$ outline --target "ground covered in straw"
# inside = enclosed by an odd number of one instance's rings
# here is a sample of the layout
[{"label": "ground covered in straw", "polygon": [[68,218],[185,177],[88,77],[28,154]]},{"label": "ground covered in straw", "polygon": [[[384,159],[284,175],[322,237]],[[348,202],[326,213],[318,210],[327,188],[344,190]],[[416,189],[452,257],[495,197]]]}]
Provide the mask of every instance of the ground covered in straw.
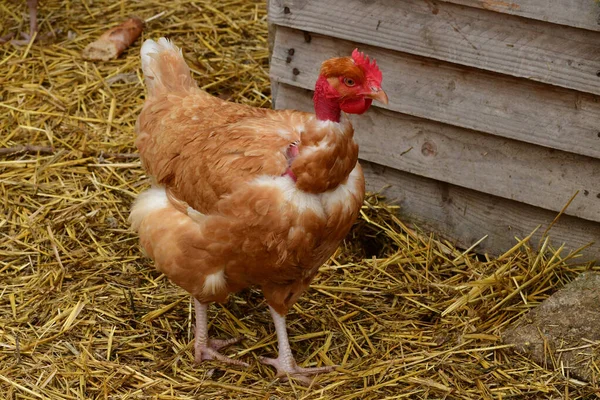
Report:
[{"label": "ground covered in straw", "polygon": [[[252,364],[248,369],[193,363],[192,311],[189,297],[157,273],[139,251],[135,235],[128,231],[127,212],[137,193],[149,185],[135,154],[133,128],[144,97],[138,55],[141,39],[115,62],[83,62],[79,52],[105,30],[132,14],[149,20],[143,37],[167,35],[182,47],[199,83],[213,94],[261,107],[269,107],[267,27],[264,2],[255,0],[210,1],[196,0],[155,1],[51,0],[40,3],[40,32],[56,34],[30,46],[1,45],[0,54],[0,399],[377,399],[400,398],[429,399],[599,399],[598,387],[562,377],[515,354],[498,338],[502,329],[590,266],[577,263],[576,258],[543,246],[535,253],[524,240],[497,260],[473,255],[404,225],[391,208],[372,195],[349,239],[321,271],[320,276],[288,316],[292,348],[303,365],[342,365],[337,372],[321,376],[310,389],[273,380],[273,370],[256,362],[260,355],[275,355],[276,343],[272,322],[260,292],[250,291],[234,296],[226,306],[211,306],[211,333],[218,337],[245,336],[245,341],[225,352]],[[0,36],[28,29],[26,1],[0,0]]]}]

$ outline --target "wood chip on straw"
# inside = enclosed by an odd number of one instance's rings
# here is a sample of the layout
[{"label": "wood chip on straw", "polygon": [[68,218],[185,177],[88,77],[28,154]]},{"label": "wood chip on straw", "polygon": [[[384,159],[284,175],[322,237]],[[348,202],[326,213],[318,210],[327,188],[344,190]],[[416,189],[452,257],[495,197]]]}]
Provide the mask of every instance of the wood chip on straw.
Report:
[{"label": "wood chip on straw", "polygon": [[87,60],[99,60],[106,61],[115,59],[135,41],[142,33],[144,22],[140,19],[136,17],[132,17],[115,27],[110,29],[104,33],[95,41],[89,44],[82,52],[82,57]]}]

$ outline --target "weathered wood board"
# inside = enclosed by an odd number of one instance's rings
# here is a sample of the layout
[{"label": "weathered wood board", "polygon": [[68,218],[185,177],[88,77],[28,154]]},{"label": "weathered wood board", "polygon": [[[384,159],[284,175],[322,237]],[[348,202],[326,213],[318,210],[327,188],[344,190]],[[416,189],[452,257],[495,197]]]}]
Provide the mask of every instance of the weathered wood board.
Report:
[{"label": "weathered wood board", "polygon": [[[389,202],[394,202],[400,206],[400,213],[404,220],[416,223],[420,228],[446,238],[459,247],[468,248],[484,236],[489,235],[474,251],[498,256],[516,244],[515,238],[524,238],[540,226],[531,239],[534,248],[541,243],[543,233],[556,217],[557,213],[513,201],[504,199],[367,162],[361,161],[365,175],[368,190],[383,193]],[[569,251],[575,250],[590,243],[594,243],[582,252],[581,261],[600,261],[600,224],[564,215],[551,228],[549,235],[552,247],[557,248],[565,242]]]},{"label": "weathered wood board", "polygon": [[[356,139],[360,146],[360,157],[365,160],[422,176],[559,212],[578,191],[579,193],[564,213],[600,222],[600,159],[586,157],[468,130],[372,107],[367,114],[351,117],[356,133]],[[305,111],[313,111],[312,91],[281,84],[277,90],[276,108],[299,109]]]},{"label": "weathered wood board", "polygon": [[[600,97],[512,77],[431,60],[416,56],[359,44],[360,49],[377,59],[381,68],[385,73],[383,85],[390,98],[388,109],[419,117],[565,151],[600,158]],[[310,40],[300,31],[278,26],[271,62],[271,76],[273,80],[312,90],[317,77],[320,63],[330,57],[350,54],[356,43],[310,33]],[[294,48],[294,55],[290,56],[288,50]]]},{"label": "weathered wood board", "polygon": [[[523,238],[539,227],[531,242],[536,246],[549,226],[553,247],[566,243],[570,251],[587,245],[582,258],[600,261],[600,43],[600,7],[591,0],[410,0],[349,0],[341,3],[333,0],[270,0],[268,7],[274,35],[271,60],[274,107],[312,110],[311,95],[321,62],[331,57],[348,55],[356,47],[375,58],[384,72],[383,86],[391,101],[386,107],[374,107],[365,115],[352,117],[361,149],[360,155],[369,190],[382,191],[392,201],[398,201],[404,218],[465,248],[487,236],[475,251],[498,255],[515,245],[515,237]],[[574,200],[556,222],[555,218],[576,192]]]},{"label": "weathered wood board", "polygon": [[[504,13],[570,26],[592,30],[600,31],[600,6],[593,0],[441,0],[444,1]],[[435,0],[429,2],[436,4]]]},{"label": "weathered wood board", "polygon": [[[366,3],[362,0],[323,0],[317,1],[271,0],[269,11],[270,20],[275,24],[358,42],[375,46],[474,67],[600,95],[600,78],[596,74],[600,68],[600,33],[523,18],[445,2],[417,0],[385,0]],[[461,2],[492,8],[511,9],[505,2],[488,0],[462,0]],[[573,4],[585,1],[562,1],[571,5],[559,5],[557,1],[550,1],[558,11],[577,13]],[[521,1],[521,3],[537,3],[528,14],[547,15],[552,11],[541,13],[541,1]],[[584,0],[593,8],[600,8],[591,0]]]}]

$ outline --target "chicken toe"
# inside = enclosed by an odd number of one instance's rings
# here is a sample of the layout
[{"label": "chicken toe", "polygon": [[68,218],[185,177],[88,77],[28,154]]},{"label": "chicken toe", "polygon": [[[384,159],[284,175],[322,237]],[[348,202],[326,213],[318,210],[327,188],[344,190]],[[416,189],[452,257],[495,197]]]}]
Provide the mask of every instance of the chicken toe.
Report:
[{"label": "chicken toe", "polygon": [[335,371],[336,366],[312,367],[308,368],[300,367],[297,365],[293,357],[281,357],[281,355],[277,358],[272,358],[262,357],[258,360],[263,364],[272,366],[276,368],[277,372],[276,376],[284,381],[292,377],[307,385],[311,384],[312,379],[308,376]]},{"label": "chicken toe", "polygon": [[[221,362],[225,364],[241,366],[245,367],[249,367],[249,364],[245,362],[239,360],[235,360],[223,355],[217,351],[221,347],[216,348],[212,346],[211,340],[208,345],[198,344],[200,345],[195,346],[195,362],[200,363],[207,360],[216,360]],[[235,339],[231,339],[236,341],[228,344],[232,344],[240,340]]]}]

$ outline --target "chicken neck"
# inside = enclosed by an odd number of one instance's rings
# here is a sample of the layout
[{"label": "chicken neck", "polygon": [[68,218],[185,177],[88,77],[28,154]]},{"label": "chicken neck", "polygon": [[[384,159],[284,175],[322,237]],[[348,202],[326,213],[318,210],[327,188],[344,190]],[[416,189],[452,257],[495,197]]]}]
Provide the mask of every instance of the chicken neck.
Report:
[{"label": "chicken neck", "polygon": [[338,99],[339,95],[331,86],[328,82],[326,77],[320,76],[316,82],[314,95],[313,99],[316,116],[318,120],[327,121],[340,122],[341,110]]}]

